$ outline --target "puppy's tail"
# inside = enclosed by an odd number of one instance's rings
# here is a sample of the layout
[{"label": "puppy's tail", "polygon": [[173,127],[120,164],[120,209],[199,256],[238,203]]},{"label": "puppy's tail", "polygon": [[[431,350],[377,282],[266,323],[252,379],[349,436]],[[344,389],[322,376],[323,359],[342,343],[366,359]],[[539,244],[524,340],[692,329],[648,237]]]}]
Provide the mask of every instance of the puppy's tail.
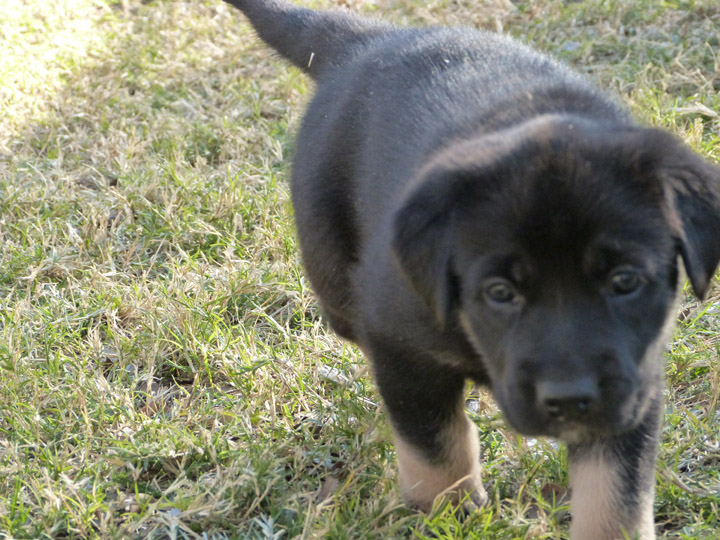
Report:
[{"label": "puppy's tail", "polygon": [[315,78],[328,67],[342,65],[360,47],[391,27],[341,11],[315,11],[298,7],[284,0],[224,0],[244,13],[262,40],[277,51],[288,60]]}]

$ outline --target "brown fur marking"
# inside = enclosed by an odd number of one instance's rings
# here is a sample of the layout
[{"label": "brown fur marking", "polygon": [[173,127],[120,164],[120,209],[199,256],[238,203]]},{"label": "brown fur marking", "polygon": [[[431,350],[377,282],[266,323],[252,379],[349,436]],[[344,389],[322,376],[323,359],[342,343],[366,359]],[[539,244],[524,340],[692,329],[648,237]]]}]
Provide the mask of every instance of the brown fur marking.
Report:
[{"label": "brown fur marking", "polygon": [[441,463],[430,462],[396,432],[395,437],[395,445],[399,462],[400,484],[403,495],[409,503],[424,511],[429,511],[438,497],[447,498],[457,504],[469,498],[476,506],[483,505],[488,499],[481,482],[480,449],[476,430],[463,411],[446,430],[443,436],[446,452]]}]

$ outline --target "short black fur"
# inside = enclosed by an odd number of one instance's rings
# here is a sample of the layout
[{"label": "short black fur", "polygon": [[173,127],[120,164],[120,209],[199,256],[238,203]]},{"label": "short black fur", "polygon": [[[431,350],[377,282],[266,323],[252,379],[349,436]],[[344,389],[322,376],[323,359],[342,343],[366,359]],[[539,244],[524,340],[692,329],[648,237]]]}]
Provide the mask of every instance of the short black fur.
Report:
[{"label": "short black fur", "polygon": [[277,0],[232,0],[248,17],[262,39],[318,81],[315,95],[308,107],[298,137],[291,187],[300,245],[306,270],[331,325],[340,335],[358,342],[370,360],[396,435],[402,489],[409,502],[427,511],[436,496],[484,498],[477,462],[477,441],[460,407],[465,379],[490,386],[509,424],[522,433],[557,437],[568,442],[574,479],[572,539],[610,540],[626,534],[647,540],[654,537],[652,518],[653,470],[661,411],[663,341],[675,310],[679,259],[683,262],[695,294],[704,296],[720,258],[720,171],[665,131],[639,126],[617,102],[558,62],[505,36],[469,29],[400,29],[343,12],[314,12]]}]

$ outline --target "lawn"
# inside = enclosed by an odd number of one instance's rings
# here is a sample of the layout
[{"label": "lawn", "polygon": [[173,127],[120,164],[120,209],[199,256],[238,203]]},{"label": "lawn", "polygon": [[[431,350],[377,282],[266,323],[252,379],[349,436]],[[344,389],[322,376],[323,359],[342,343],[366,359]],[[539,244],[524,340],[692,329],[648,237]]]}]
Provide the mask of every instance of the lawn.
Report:
[{"label": "lawn", "polygon": [[[424,538],[493,539],[562,538],[568,527],[566,452],[552,441],[522,439],[506,428],[490,396],[473,390],[467,403],[480,430],[489,506],[463,520],[446,507],[424,516],[404,508],[396,485],[395,458],[387,419],[361,352],[327,330],[299,262],[287,184],[293,136],[313,84],[259,43],[241,16],[219,1],[121,0],[4,0],[0,16],[0,508],[0,539],[151,538],[155,539]],[[403,24],[462,24],[508,32],[557,56],[617,94],[645,123],[670,129],[707,157],[720,162],[720,4],[715,0],[590,0],[568,4],[555,0],[344,0],[338,3]],[[703,303],[692,298],[687,288],[667,357],[667,411],[657,472],[656,521],[660,538],[717,539],[720,532],[720,287],[716,280]],[[332,0],[297,0],[309,6],[328,7]]]}]

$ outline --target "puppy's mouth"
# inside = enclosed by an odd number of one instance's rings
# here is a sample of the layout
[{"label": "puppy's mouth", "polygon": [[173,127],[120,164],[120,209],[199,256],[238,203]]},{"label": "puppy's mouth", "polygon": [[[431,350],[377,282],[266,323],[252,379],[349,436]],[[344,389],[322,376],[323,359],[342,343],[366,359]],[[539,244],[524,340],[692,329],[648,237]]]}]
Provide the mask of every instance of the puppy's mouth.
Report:
[{"label": "puppy's mouth", "polygon": [[590,418],[581,420],[574,419],[570,420],[563,418],[543,418],[539,416],[531,419],[528,415],[518,421],[516,417],[504,410],[506,419],[511,427],[523,435],[537,437],[548,437],[560,440],[567,443],[578,443],[595,440],[601,437],[608,437],[620,435],[634,428],[640,422],[639,417],[628,421],[615,422],[599,421]]},{"label": "puppy's mouth", "polygon": [[567,443],[578,443],[604,437],[618,436],[635,428],[642,420],[650,403],[646,389],[640,387],[622,397],[616,395],[604,396],[591,404],[578,403],[571,408],[567,406],[555,409],[539,405],[534,394],[525,395],[513,391],[514,398],[509,398],[508,393],[496,390],[495,395],[509,425],[523,435],[536,437],[541,436],[555,438]]}]

